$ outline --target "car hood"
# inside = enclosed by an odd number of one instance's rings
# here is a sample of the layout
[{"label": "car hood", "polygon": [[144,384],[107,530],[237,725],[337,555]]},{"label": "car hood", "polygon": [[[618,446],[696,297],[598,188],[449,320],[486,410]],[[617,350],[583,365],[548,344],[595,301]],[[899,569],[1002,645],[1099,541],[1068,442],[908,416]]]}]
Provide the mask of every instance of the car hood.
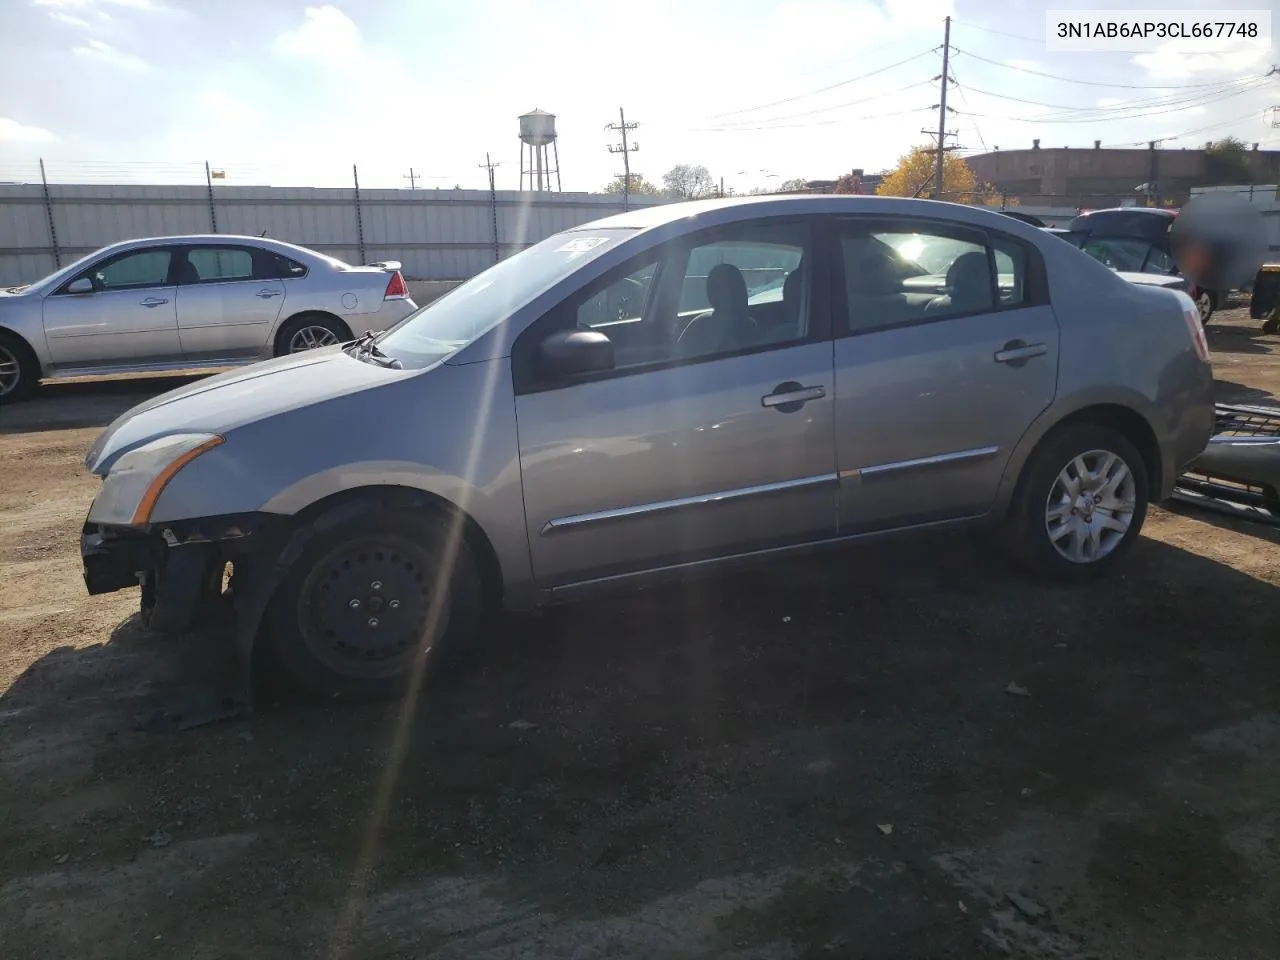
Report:
[{"label": "car hood", "polygon": [[160,395],[128,410],[107,427],[90,449],[85,462],[89,471],[103,476],[120,456],[159,437],[182,433],[207,433],[224,435],[238,427],[296,409],[419,374],[424,371],[399,371],[358,360],[344,353],[339,345],[260,362],[234,371],[210,377]]}]

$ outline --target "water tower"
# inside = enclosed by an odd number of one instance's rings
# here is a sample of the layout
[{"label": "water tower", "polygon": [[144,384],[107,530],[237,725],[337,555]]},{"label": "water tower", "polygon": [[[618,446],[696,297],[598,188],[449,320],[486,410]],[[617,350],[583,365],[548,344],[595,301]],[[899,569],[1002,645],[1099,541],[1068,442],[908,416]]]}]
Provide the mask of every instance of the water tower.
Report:
[{"label": "water tower", "polygon": [[[558,165],[557,135],[555,129],[555,116],[539,109],[534,110],[519,117],[521,148],[521,173],[520,190],[525,190],[525,178],[527,173],[530,190],[560,190],[560,179]],[[554,174],[554,188],[551,182]]]}]

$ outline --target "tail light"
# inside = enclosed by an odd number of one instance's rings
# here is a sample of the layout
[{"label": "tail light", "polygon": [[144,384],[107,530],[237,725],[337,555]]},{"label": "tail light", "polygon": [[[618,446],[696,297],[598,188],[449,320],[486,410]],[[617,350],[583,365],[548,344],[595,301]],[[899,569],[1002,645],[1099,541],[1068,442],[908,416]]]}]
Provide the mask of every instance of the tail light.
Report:
[{"label": "tail light", "polygon": [[394,271],[390,276],[386,290],[384,294],[384,300],[400,299],[404,299],[408,297],[408,291],[404,279],[399,271]]},{"label": "tail light", "polygon": [[1180,291],[1174,291],[1182,308],[1183,319],[1188,328],[1197,354],[1200,360],[1205,363],[1210,363],[1210,355],[1204,330],[1201,322],[1198,308],[1189,295]]}]

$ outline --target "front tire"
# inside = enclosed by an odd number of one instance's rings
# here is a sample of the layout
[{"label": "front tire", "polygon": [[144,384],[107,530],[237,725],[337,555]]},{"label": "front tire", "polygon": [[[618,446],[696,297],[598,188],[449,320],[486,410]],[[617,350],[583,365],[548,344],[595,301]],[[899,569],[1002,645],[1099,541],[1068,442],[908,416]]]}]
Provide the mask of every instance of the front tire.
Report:
[{"label": "front tire", "polygon": [[383,510],[344,521],[311,542],[293,566],[272,603],[268,618],[270,652],[290,682],[311,695],[365,701],[399,696],[454,663],[478,632],[482,609],[482,591],[478,567],[459,525],[443,515],[417,510]]},{"label": "front tire", "polygon": [[34,353],[26,342],[19,337],[6,331],[0,330],[0,403],[16,402],[30,396],[40,381],[40,365]]},{"label": "front tire", "polygon": [[1016,561],[1037,574],[1060,581],[1077,582],[1105,577],[1131,548],[1142,527],[1149,502],[1150,485],[1146,466],[1136,446],[1116,429],[1096,424],[1073,424],[1058,429],[1045,440],[1027,462],[1001,533],[1005,548]]}]

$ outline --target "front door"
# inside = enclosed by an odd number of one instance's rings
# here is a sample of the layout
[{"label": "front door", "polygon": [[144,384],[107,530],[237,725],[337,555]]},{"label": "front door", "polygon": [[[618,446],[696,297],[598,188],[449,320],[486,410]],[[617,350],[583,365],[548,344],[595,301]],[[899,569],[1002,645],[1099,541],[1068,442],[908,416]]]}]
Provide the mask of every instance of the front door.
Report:
[{"label": "front door", "polygon": [[1032,421],[1050,404],[1056,393],[1059,329],[1048,299],[1042,263],[1034,246],[1000,233],[962,229],[951,224],[902,218],[888,221],[845,221],[837,227],[835,260],[844,278],[835,284],[839,318],[835,345],[837,453],[841,481],[840,526],[844,534],[981,515],[991,508],[1010,453]]},{"label": "front door", "polygon": [[[652,251],[578,293],[525,331],[513,350],[521,470],[533,567],[539,583],[550,587],[834,536],[837,486],[832,431],[832,350],[825,297],[814,298],[812,285],[811,226],[806,220],[748,223]],[[615,343],[615,369],[569,382],[549,382],[539,370],[538,351],[547,334],[575,327],[603,332]]]},{"label": "front door", "polygon": [[[100,261],[64,283],[43,301],[43,319],[46,339],[54,367],[61,370],[130,367],[152,363],[173,363],[182,359],[176,320],[176,289],[172,281],[174,251],[167,247],[134,250]],[[70,293],[67,288],[86,279],[91,285],[90,292]]]},{"label": "front door", "polygon": [[188,360],[199,362],[249,359],[267,353],[268,341],[285,299],[285,285],[276,277],[273,259],[268,252],[247,246],[191,246],[182,251],[177,295],[178,327],[183,350]]}]

